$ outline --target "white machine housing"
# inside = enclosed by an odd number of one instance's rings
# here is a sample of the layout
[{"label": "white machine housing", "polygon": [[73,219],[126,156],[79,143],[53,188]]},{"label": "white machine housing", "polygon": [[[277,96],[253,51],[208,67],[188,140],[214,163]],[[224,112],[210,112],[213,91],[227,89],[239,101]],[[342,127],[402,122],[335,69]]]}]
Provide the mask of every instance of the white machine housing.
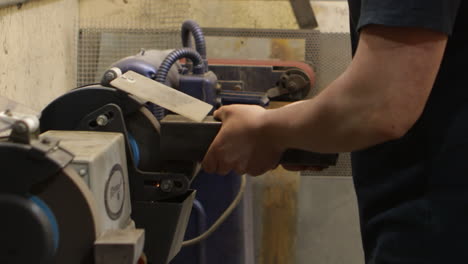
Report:
[{"label": "white machine housing", "polygon": [[52,138],[60,140],[60,146],[69,151],[75,156],[72,162],[68,167],[75,171],[89,188],[92,194],[91,203],[96,203],[90,206],[96,208],[97,214],[93,216],[96,228],[98,232],[94,246],[95,264],[135,264],[142,255],[144,244],[144,231],[140,229],[135,229],[135,225],[131,217],[131,204],[124,136],[119,133],[72,131],[48,131],[41,135],[41,138]]}]

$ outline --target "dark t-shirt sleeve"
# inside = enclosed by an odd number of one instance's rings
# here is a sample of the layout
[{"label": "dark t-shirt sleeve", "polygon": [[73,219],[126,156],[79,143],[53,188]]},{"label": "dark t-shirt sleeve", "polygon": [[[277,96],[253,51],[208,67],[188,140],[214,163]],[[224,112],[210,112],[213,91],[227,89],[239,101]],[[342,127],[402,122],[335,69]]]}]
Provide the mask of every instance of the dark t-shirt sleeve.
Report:
[{"label": "dark t-shirt sleeve", "polygon": [[380,25],[400,27],[416,27],[435,30],[451,36],[453,29],[460,4],[461,0],[362,0],[361,9],[361,14],[358,26],[358,30],[367,25],[375,24]]}]

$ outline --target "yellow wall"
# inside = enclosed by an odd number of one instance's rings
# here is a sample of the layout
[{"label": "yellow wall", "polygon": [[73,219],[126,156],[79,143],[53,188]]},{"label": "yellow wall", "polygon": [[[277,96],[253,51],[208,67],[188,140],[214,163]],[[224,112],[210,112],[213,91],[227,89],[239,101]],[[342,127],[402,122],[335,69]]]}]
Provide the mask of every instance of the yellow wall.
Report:
[{"label": "yellow wall", "polygon": [[37,0],[26,3],[20,7],[14,6],[0,9],[0,95],[8,97],[38,110],[42,109],[47,103],[57,96],[72,88],[75,84],[76,59],[75,55],[76,39],[75,27],[78,15],[78,0]]},{"label": "yellow wall", "polygon": [[[203,27],[259,28],[268,29],[299,29],[292,9],[288,0],[185,0],[158,0],[161,9],[170,13],[172,8],[182,9],[180,5],[175,7],[174,3],[187,3],[188,5],[186,17],[194,19]],[[104,22],[101,26],[110,27],[108,26],[119,27],[126,26],[130,27],[129,18],[133,24],[139,27],[160,27],[161,25],[154,24],[154,18],[150,16],[156,11],[147,10],[147,0],[127,0],[123,1],[103,0],[80,0],[80,14],[82,26],[96,25],[99,20]],[[322,31],[344,32],[348,30],[347,9],[346,1],[311,1],[313,8]],[[158,10],[157,13],[165,13]]]}]

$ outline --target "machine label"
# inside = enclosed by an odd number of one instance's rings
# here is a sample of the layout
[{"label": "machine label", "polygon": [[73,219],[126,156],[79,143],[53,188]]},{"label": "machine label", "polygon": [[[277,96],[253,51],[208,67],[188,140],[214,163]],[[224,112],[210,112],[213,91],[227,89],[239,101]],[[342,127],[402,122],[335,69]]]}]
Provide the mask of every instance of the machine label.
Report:
[{"label": "machine label", "polygon": [[111,171],[110,175],[106,184],[105,191],[105,202],[106,210],[108,215],[111,219],[116,220],[121,216],[125,199],[125,187],[124,176],[122,168],[120,164],[116,164]]}]

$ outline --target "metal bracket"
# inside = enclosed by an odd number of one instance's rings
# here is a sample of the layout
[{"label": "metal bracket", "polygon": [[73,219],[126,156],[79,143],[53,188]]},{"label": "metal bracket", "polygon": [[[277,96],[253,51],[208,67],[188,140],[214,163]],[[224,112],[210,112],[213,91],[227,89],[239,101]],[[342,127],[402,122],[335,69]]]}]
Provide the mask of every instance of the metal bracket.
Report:
[{"label": "metal bracket", "polygon": [[[163,160],[202,160],[212,142],[221,128],[222,123],[218,121],[214,120],[212,116],[207,117],[202,123],[194,122],[178,115],[167,115],[161,122],[161,150],[164,154]],[[293,149],[288,149],[282,156],[280,163],[286,165],[314,167],[321,167],[325,168],[336,165],[338,154],[323,154]]]},{"label": "metal bracket", "polygon": [[132,200],[143,201],[156,201],[171,198],[186,193],[189,188],[189,182],[188,177],[182,173],[175,173],[169,172],[165,173],[153,172],[146,172],[139,170],[135,164],[135,158],[131,149],[129,139],[129,133],[126,127],[121,108],[115,104],[107,104],[84,117],[79,124],[77,128],[79,130],[123,133],[121,134],[125,135],[126,148],[126,152],[131,154],[126,156],[131,158],[127,159],[129,177],[131,189]]},{"label": "metal bracket", "polygon": [[291,4],[294,13],[298,24],[301,29],[313,29],[317,27],[318,27],[318,23],[316,19],[315,14],[309,1],[310,0],[289,0]]},{"label": "metal bracket", "polygon": [[0,130],[4,130],[6,131],[10,128],[12,129],[9,139],[12,142],[25,144],[29,144],[31,140],[36,139],[38,135],[39,121],[37,116],[33,115],[19,114],[8,109],[3,112],[0,112],[0,120],[1,126]]}]

